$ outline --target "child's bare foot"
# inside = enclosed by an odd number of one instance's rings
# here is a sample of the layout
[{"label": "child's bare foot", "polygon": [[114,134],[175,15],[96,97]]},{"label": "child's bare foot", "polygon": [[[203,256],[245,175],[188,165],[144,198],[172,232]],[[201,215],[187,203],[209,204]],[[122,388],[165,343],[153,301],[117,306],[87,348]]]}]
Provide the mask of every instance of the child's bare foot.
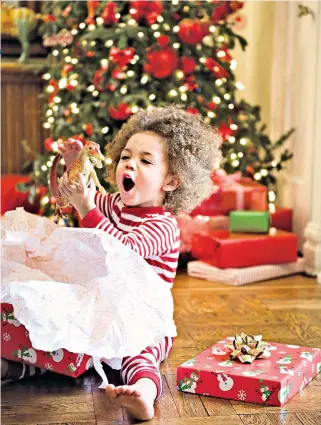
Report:
[{"label": "child's bare foot", "polygon": [[77,157],[79,150],[83,147],[82,143],[78,140],[77,139],[69,138],[69,139],[58,146],[59,152],[61,153],[66,164],[67,169],[69,169],[75,161]]},{"label": "child's bare foot", "polygon": [[153,418],[154,414],[154,403],[157,393],[156,386],[153,381],[147,378],[142,378],[132,385],[115,386],[110,384],[106,388],[106,394],[110,399],[115,400],[123,407],[124,407],[133,418],[145,421]]}]

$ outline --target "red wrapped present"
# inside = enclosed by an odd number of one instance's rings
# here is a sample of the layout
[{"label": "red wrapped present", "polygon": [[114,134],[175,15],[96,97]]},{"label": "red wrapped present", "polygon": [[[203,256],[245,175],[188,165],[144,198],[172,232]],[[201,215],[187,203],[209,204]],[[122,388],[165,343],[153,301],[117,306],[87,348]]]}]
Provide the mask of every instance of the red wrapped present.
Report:
[{"label": "red wrapped present", "polygon": [[76,378],[93,366],[93,361],[92,357],[85,354],[80,354],[72,353],[64,349],[60,349],[52,352],[46,352],[39,350],[33,348],[29,338],[29,334],[25,327],[16,319],[13,313],[13,308],[11,304],[1,303],[1,325],[2,333],[1,356],[4,358],[24,363]]},{"label": "red wrapped present", "polygon": [[294,263],[297,259],[297,236],[292,233],[286,232],[271,228],[268,234],[255,234],[231,233],[227,231],[204,232],[199,234],[194,234],[192,238],[192,256],[195,258],[213,265],[219,268],[236,268],[268,264]]},{"label": "red wrapped present", "polygon": [[[243,360],[248,361],[250,355],[244,354],[237,356],[237,353],[230,354],[235,345],[235,337],[230,337],[222,340],[183,364],[177,368],[177,389],[186,392],[267,405],[282,406],[307,385],[321,370],[321,349],[274,343],[265,343],[265,353],[270,353],[270,357],[266,358],[256,357],[252,363],[242,363]],[[256,343],[257,337],[247,336],[247,341]],[[243,351],[252,351],[248,344],[243,344]]]},{"label": "red wrapped present", "polygon": [[192,217],[185,213],[179,213],[176,217],[180,231],[180,252],[190,252],[192,248],[192,238],[193,234],[202,232],[207,231],[223,229],[229,229],[229,217],[223,216],[210,217],[208,216],[200,216]]},{"label": "red wrapped present", "polygon": [[37,193],[33,205],[28,201],[29,191],[25,192],[22,192],[17,189],[17,184],[24,184],[30,182],[30,177],[25,175],[13,174],[6,174],[1,177],[1,215],[8,211],[13,210],[17,207],[23,207],[27,212],[34,213],[38,213],[40,208],[40,198],[46,193],[47,189],[43,187],[38,188],[38,192]]},{"label": "red wrapped present", "polygon": [[227,215],[230,211],[239,210],[267,211],[267,188],[250,178],[242,177],[240,172],[235,173],[228,175],[222,170],[221,170],[213,175],[213,182],[218,186],[218,190],[193,210],[191,214],[192,216],[199,215],[206,215],[210,216],[221,215]]},{"label": "red wrapped present", "polygon": [[292,231],[292,209],[288,208],[280,207],[275,207],[273,204],[270,208],[271,224],[271,226],[281,230],[284,230],[290,232]]}]

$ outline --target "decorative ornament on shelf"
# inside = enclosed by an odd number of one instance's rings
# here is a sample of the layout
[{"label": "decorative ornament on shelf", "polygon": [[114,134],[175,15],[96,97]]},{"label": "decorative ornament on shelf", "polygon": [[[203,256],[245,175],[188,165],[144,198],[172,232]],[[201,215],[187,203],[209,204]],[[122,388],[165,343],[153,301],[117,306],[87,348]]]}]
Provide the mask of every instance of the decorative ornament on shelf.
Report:
[{"label": "decorative ornament on shelf", "polygon": [[266,349],[267,343],[262,340],[262,335],[254,336],[246,334],[242,332],[240,336],[236,334],[232,344],[230,344],[224,346],[230,350],[230,356],[231,360],[238,359],[242,363],[252,363],[256,359],[260,358],[265,359],[269,358],[272,354]]},{"label": "decorative ornament on shelf", "polygon": [[1,2],[1,32],[18,38],[21,43],[22,47],[22,52],[18,60],[19,63],[27,63],[29,59],[30,47],[30,34],[35,28],[41,17],[41,15],[37,14],[31,9],[25,7],[19,8],[8,6]]}]

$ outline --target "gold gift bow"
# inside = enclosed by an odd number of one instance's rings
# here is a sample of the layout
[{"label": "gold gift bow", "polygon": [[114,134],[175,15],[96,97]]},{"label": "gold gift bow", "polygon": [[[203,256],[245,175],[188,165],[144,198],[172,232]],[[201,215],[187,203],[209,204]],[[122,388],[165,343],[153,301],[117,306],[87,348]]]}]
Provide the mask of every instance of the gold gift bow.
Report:
[{"label": "gold gift bow", "polygon": [[237,359],[242,363],[252,363],[256,359],[260,358],[265,359],[269,358],[272,354],[266,349],[267,343],[262,340],[262,335],[255,336],[251,335],[247,335],[242,332],[240,336],[236,334],[233,343],[224,346],[230,350],[230,357],[232,360]]}]

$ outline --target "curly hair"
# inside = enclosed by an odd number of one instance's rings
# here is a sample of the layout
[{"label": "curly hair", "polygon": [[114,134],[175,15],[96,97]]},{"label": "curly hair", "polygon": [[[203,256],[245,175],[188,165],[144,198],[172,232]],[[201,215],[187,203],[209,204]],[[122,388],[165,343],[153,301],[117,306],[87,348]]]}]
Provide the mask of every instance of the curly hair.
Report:
[{"label": "curly hair", "polygon": [[112,142],[106,148],[108,155],[112,160],[109,180],[115,183],[115,172],[123,150],[130,138],[136,133],[151,132],[156,134],[165,141],[169,167],[169,172],[177,176],[180,183],[178,188],[171,192],[165,192],[164,207],[170,209],[175,213],[182,211],[190,211],[211,193],[214,189],[210,174],[219,164],[221,160],[221,154],[220,147],[222,140],[218,132],[204,122],[199,114],[193,115],[183,110],[178,105],[171,105],[163,108],[152,107],[146,110],[140,110],[124,124]]}]

